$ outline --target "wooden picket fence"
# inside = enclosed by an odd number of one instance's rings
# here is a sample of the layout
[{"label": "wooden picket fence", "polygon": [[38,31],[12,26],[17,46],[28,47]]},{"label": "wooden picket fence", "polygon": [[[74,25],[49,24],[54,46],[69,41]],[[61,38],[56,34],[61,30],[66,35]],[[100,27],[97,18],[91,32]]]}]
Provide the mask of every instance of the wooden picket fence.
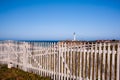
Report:
[{"label": "wooden picket fence", "polygon": [[119,59],[120,53],[120,43],[118,42],[105,42],[101,43],[95,42],[87,42],[73,41],[49,42],[26,42],[8,41],[1,41],[0,44],[0,64],[8,64],[8,68],[14,67],[17,68],[21,69],[25,71],[30,72],[43,76],[48,76],[52,78],[50,79],[57,80],[120,80],[119,76],[120,74],[120,57]]}]

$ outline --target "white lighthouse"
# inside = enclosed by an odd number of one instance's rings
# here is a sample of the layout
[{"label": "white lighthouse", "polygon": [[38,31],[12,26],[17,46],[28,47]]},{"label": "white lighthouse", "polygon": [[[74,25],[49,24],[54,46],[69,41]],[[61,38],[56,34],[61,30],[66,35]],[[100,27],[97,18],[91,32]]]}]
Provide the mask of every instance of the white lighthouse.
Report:
[{"label": "white lighthouse", "polygon": [[74,31],[73,36],[74,37],[73,41],[76,41],[76,35]]}]

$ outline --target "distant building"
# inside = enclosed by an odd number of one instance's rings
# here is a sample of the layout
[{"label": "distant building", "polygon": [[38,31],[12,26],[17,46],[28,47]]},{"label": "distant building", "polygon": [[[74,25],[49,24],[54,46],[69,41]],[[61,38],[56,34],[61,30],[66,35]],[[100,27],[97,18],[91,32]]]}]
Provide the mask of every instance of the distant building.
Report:
[{"label": "distant building", "polygon": [[74,31],[73,35],[74,39],[73,37],[73,41],[76,41],[76,35]]},{"label": "distant building", "polygon": [[96,40],[96,42],[120,42],[120,40]]}]

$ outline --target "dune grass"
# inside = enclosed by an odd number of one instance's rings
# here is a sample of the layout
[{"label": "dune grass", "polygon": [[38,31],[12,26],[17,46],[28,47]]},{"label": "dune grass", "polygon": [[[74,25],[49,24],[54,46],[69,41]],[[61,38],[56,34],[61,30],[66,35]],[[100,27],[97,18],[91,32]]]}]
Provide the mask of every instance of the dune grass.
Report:
[{"label": "dune grass", "polygon": [[14,68],[8,69],[6,65],[0,65],[0,80],[52,80],[48,77],[42,77],[38,75],[31,73],[25,72],[21,70]]}]

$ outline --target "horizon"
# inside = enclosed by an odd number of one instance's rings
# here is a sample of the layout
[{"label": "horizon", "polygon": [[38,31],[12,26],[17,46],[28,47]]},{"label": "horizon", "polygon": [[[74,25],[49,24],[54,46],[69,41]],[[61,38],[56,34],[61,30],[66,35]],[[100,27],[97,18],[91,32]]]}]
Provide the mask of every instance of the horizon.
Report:
[{"label": "horizon", "polygon": [[116,40],[120,40],[120,1],[116,0],[96,0],[98,1],[92,0],[43,0],[29,0],[31,1],[25,0],[10,0],[12,1],[6,0],[1,0],[0,3],[0,40],[73,40],[73,34],[75,31],[76,35],[76,39],[79,40],[111,40],[115,39]]},{"label": "horizon", "polygon": [[[34,40],[36,39],[30,40],[21,40],[9,39],[0,39],[0,41],[10,41],[8,40],[13,41],[25,41],[32,42],[30,41],[35,42],[33,41],[38,42],[53,42],[66,41],[75,41],[73,40]],[[93,39],[89,40],[74,40],[77,41],[95,41],[100,40],[107,41],[105,40],[112,41],[120,41],[120,39]]]}]

